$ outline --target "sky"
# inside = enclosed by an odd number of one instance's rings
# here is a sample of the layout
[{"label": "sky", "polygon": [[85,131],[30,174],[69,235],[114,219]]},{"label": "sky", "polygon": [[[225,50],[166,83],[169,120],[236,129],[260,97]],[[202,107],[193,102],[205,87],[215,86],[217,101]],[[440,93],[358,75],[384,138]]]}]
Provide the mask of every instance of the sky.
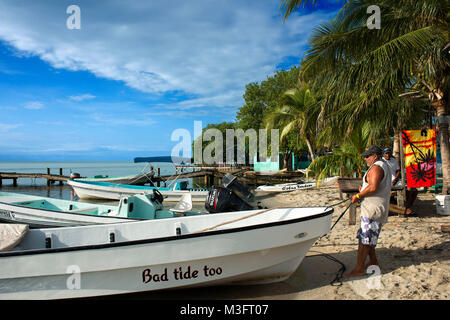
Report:
[{"label": "sky", "polygon": [[[338,5],[298,9],[283,24],[279,0],[151,0],[106,0],[102,1],[82,0],[0,0],[0,161],[132,161],[134,157],[143,156],[169,155],[178,142],[170,139],[176,129],[186,129],[194,137],[194,121],[201,121],[204,128],[207,124],[234,121],[237,110],[244,104],[245,84],[263,81],[278,70],[292,68],[304,56],[312,29],[337,14]],[[74,12],[66,9],[75,4],[80,10],[79,20],[74,20]]]}]

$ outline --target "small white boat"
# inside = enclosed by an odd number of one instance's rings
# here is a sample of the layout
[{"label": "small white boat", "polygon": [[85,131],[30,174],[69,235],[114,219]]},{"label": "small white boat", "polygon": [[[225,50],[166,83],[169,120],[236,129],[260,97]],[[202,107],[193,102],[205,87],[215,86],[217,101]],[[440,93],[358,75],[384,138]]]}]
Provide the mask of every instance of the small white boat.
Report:
[{"label": "small white boat", "polygon": [[72,187],[77,196],[81,199],[105,199],[118,200],[123,197],[138,194],[152,194],[155,189],[159,191],[164,197],[164,201],[179,201],[185,194],[190,193],[194,202],[204,202],[208,194],[208,190],[204,189],[187,189],[187,181],[179,181],[172,187],[158,187],[142,186],[126,185],[103,182],[94,182],[69,180],[67,183]]},{"label": "small white boat", "polygon": [[0,253],[0,299],[56,299],[110,295],[178,288],[227,284],[256,284],[276,282],[287,279],[298,267],[310,248],[318,238],[329,233],[333,209],[321,207],[309,208],[282,208],[221,213],[115,224],[28,230],[14,248]]},{"label": "small white boat", "polygon": [[0,222],[27,224],[31,228],[41,228],[103,224],[119,223],[152,219],[157,219],[170,218],[179,215],[195,215],[204,214],[204,212],[191,211],[192,207],[191,196],[188,192],[174,207],[166,211],[163,206],[163,196],[155,191],[151,194],[139,194],[122,198],[117,206],[87,203],[29,195],[13,193],[0,192]]},{"label": "small white boat", "polygon": [[109,205],[86,203],[24,194],[4,192],[0,192],[0,222],[17,223],[26,224],[33,228],[39,228],[96,224],[128,222],[133,220],[126,217],[123,213],[119,216],[118,207]]},{"label": "small white boat", "polygon": [[91,177],[82,177],[72,176],[70,177],[77,181],[103,182],[107,182],[120,184],[133,185],[143,185],[152,182],[153,171],[149,173],[142,173],[137,175],[121,176],[115,176],[111,177],[107,176],[99,175]]},{"label": "small white boat", "polygon": [[[254,190],[259,193],[269,193],[288,192],[297,190],[308,189],[316,187],[317,183],[315,181],[309,182],[305,182],[301,181],[297,183],[291,183],[271,185],[265,185],[259,186]],[[337,176],[333,176],[335,177],[325,178],[321,185],[329,185],[336,182],[339,177]]]}]

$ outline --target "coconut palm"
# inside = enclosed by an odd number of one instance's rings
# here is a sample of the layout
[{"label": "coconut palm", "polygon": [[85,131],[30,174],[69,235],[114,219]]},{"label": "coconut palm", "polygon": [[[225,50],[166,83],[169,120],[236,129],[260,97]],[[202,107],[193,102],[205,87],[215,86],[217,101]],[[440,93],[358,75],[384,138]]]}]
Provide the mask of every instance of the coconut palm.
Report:
[{"label": "coconut palm", "polygon": [[282,128],[280,139],[282,139],[292,132],[297,132],[297,142],[299,138],[306,142],[311,159],[315,160],[314,140],[317,115],[320,110],[310,89],[306,85],[301,88],[296,88],[288,90],[283,94],[283,104],[267,115],[265,119],[266,127],[267,129],[274,128]]},{"label": "coconut palm", "polygon": [[[310,41],[310,49],[303,63],[300,76],[302,80],[320,81],[327,90],[327,107],[339,117],[347,128],[348,136],[361,121],[384,118],[399,106],[393,103],[397,98],[426,97],[433,107],[438,118],[444,182],[443,193],[448,194],[449,168],[449,145],[447,116],[450,102],[449,83],[448,75],[450,70],[448,21],[449,1],[437,0],[405,0],[401,1],[381,0],[348,0],[334,19],[316,29]],[[381,29],[369,29],[366,24],[368,19],[367,8],[372,5],[377,5],[381,10]],[[316,4],[316,0],[281,0],[286,19],[297,6],[308,4]]]}]

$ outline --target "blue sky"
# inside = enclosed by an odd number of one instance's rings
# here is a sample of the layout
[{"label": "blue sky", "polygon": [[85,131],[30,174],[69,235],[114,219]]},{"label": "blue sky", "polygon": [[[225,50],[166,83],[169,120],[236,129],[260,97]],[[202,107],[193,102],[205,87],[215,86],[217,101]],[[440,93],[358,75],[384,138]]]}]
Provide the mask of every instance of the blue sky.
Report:
[{"label": "blue sky", "polygon": [[[307,48],[307,41],[312,29],[336,14],[339,5],[298,10],[283,24],[279,9],[280,1],[242,0],[193,0],[129,1],[1,0],[0,5],[0,161],[34,160],[39,161],[121,160],[130,161],[137,156],[168,155],[177,142],[171,140],[171,133],[178,128],[188,129],[193,136],[194,121],[202,121],[203,125],[235,120],[236,111],[244,104],[243,97],[246,83],[263,81],[280,68],[287,69],[297,64]],[[81,8],[81,30],[67,29],[67,7],[74,4]]]}]

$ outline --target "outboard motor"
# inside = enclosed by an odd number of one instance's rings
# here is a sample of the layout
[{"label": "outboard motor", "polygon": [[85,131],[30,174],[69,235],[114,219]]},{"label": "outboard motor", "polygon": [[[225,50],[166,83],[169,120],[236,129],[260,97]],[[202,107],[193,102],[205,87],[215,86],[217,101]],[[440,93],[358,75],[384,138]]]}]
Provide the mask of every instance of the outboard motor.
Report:
[{"label": "outboard motor", "polygon": [[222,178],[222,182],[223,186],[241,194],[246,200],[250,200],[253,198],[253,194],[244,186],[240,183],[238,181],[237,177],[233,175],[228,173]]},{"label": "outboard motor", "polygon": [[233,192],[233,190],[224,187],[212,186],[208,194],[205,204],[205,209],[210,213],[228,212],[235,211],[240,211],[251,210],[254,208],[243,200]]},{"label": "outboard motor", "polygon": [[74,172],[70,174],[70,179],[80,178],[81,177],[79,173]]},{"label": "outboard motor", "polygon": [[256,208],[247,202],[253,198],[253,195],[245,186],[238,182],[237,177],[231,174],[226,174],[222,179],[223,187],[213,186],[210,189],[205,204],[205,208],[208,212],[213,213],[224,212],[239,211],[252,210]]}]

